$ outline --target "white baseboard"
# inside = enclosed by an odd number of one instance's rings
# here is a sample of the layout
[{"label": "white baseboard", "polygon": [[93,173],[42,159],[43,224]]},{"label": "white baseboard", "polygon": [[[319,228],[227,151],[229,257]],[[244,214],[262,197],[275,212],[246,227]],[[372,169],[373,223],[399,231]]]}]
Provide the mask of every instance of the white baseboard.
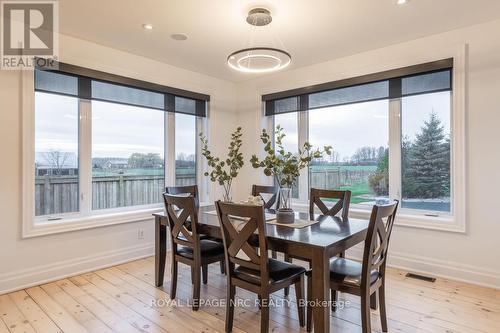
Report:
[{"label": "white baseboard", "polygon": [[[387,266],[425,275],[459,281],[496,289],[500,289],[500,272],[479,267],[455,262],[447,261],[400,252],[389,251],[388,261]],[[362,248],[353,248],[347,252],[348,257],[358,259],[362,259]]]},{"label": "white baseboard", "polygon": [[[6,293],[30,287],[76,275],[147,257],[154,255],[154,243],[143,244],[70,260],[61,261],[24,270],[15,271],[0,275],[0,294]],[[500,289],[500,272],[454,262],[445,261],[399,252],[390,252],[388,266],[417,273],[454,280],[493,288]],[[356,247],[346,252],[349,258],[362,259],[362,247]]]},{"label": "white baseboard", "polygon": [[0,275],[0,294],[6,293],[30,287],[76,275],[108,267],[154,255],[154,243],[147,243],[123,248],[115,250],[69,260],[55,262],[50,264],[33,267],[28,269],[11,272]]}]

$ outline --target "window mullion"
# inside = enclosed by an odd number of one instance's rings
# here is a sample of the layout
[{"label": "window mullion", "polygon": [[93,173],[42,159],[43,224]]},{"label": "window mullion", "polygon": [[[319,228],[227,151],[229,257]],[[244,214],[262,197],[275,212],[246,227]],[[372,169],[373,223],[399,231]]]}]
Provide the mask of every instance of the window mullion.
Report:
[{"label": "window mullion", "polygon": [[79,186],[80,192],[80,213],[83,215],[90,215],[92,208],[92,105],[90,100],[80,99],[79,102],[79,178],[80,182]]},{"label": "window mullion", "polygon": [[389,178],[389,197],[392,199],[396,199],[401,200],[402,179],[401,172],[401,98],[390,100],[389,105]]},{"label": "window mullion", "polygon": [[[308,111],[303,111],[298,113],[298,148],[300,149],[303,147],[304,143],[308,141],[309,139]],[[308,168],[305,168],[300,171],[299,182],[298,180],[299,190],[299,201],[304,201],[304,202],[308,200],[309,192],[309,172]]]},{"label": "window mullion", "polygon": [[166,131],[165,154],[165,181],[166,185],[171,186],[175,186],[175,113],[171,112],[166,112],[166,123],[165,127]]},{"label": "window mullion", "polygon": [[209,188],[208,177],[204,177],[204,173],[208,171],[208,165],[206,159],[202,157],[200,146],[200,141],[197,135],[199,133],[208,133],[208,123],[204,117],[196,117],[196,161],[195,166],[197,182],[199,186],[200,201],[204,203],[209,201]]}]

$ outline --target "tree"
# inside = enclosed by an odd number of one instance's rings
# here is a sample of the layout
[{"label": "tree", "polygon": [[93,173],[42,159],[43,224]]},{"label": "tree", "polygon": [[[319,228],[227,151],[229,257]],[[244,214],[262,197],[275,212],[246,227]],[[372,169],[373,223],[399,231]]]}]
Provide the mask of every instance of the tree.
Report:
[{"label": "tree", "polygon": [[450,147],[449,140],[444,133],[444,129],[440,120],[436,114],[432,113],[421,129],[414,142],[410,144],[403,141],[402,153],[403,165],[403,196],[409,198],[437,198],[449,195],[450,179]]},{"label": "tree", "polygon": [[358,148],[351,158],[351,163],[358,165],[374,165],[378,163],[378,160],[383,157],[385,151],[384,147],[375,148],[377,147],[363,146],[365,147]]},{"label": "tree", "polygon": [[377,152],[378,158],[377,169],[375,173],[369,176],[368,180],[369,184],[372,189],[377,195],[381,195],[385,196],[389,194],[389,169],[388,171],[389,163],[389,152],[388,148],[380,147]]},{"label": "tree", "polygon": [[67,152],[63,152],[56,150],[52,150],[42,153],[42,155],[44,159],[51,168],[52,169],[53,169],[55,174],[59,176],[62,175],[62,172],[71,155],[71,153]]}]

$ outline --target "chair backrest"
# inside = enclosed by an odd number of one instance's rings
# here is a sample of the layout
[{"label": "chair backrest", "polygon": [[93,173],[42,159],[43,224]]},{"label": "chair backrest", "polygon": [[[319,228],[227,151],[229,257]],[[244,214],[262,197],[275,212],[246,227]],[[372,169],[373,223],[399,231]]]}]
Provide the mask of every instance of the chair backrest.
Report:
[{"label": "chair backrest", "polygon": [[191,185],[187,186],[178,186],[166,187],[164,191],[168,194],[179,195],[192,195],[195,201],[195,206],[198,210],[199,206],[199,196],[198,189],[197,185]]},{"label": "chair backrest", "polygon": [[[260,196],[264,202],[264,208],[266,209],[279,208],[279,195],[280,195],[278,186],[271,186],[253,185],[252,188],[252,196]],[[262,194],[272,194],[272,196],[266,201]],[[273,206],[276,205],[276,207]]]},{"label": "chair backrest", "polygon": [[[227,274],[231,277],[234,273],[235,264],[237,265],[251,269],[260,271],[260,281],[269,281],[268,262],[268,255],[266,239],[266,230],[264,212],[263,206],[228,203],[217,201],[216,206],[217,211],[222,233],[225,252],[225,257],[228,269]],[[251,244],[251,238],[258,237],[258,246],[256,250],[256,244]]]},{"label": "chair backrest", "polygon": [[[309,207],[309,212],[312,217],[314,214],[314,207],[317,206],[320,210],[322,215],[335,216],[338,212],[342,210],[342,218],[347,218],[348,216],[350,203],[351,191],[347,190],[330,190],[311,188],[310,192]],[[338,201],[330,208],[327,207],[321,198],[337,199]]]},{"label": "chair backrest", "polygon": [[384,277],[389,243],[390,238],[399,202],[400,201],[396,200],[392,203],[384,205],[374,205],[372,211],[366,238],[363,259],[362,284],[369,285],[370,275],[373,270],[377,270],[380,277]]},{"label": "chair backrest", "polygon": [[195,206],[195,200],[193,196],[181,196],[164,193],[163,195],[169,224],[169,232],[171,239],[172,249],[176,254],[177,250],[177,245],[185,246],[193,249],[194,256],[199,253],[199,237],[197,229],[198,223],[198,211]]}]

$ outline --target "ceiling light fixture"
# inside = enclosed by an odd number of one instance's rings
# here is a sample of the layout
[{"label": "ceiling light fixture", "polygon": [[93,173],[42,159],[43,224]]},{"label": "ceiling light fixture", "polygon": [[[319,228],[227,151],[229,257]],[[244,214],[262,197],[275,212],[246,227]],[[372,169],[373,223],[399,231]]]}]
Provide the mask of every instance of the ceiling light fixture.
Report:
[{"label": "ceiling light fixture", "polygon": [[[244,73],[262,73],[278,71],[290,65],[291,61],[291,55],[287,52],[281,49],[274,47],[249,47],[231,53],[227,58],[227,63],[231,68]],[[256,8],[249,11],[246,22],[255,27],[261,27],[269,25],[272,21],[272,17],[268,9],[262,8]]]},{"label": "ceiling light fixture", "polygon": [[148,23],[142,25],[142,27],[146,30],[152,30],[153,28],[154,27],[150,24],[146,24]]},{"label": "ceiling light fixture", "polygon": [[409,2],[409,0],[397,0],[397,4],[400,5],[401,5],[405,4]]}]

